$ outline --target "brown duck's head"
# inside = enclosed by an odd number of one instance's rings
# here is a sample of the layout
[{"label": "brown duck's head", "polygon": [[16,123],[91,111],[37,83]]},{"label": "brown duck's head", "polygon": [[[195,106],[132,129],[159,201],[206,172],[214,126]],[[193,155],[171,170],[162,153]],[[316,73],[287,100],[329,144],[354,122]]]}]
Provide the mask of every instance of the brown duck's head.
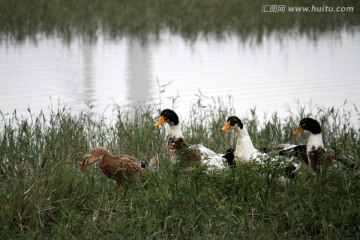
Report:
[{"label": "brown duck's head", "polygon": [[229,116],[225,124],[222,128],[221,130],[224,132],[225,131],[230,130],[228,129],[239,127],[241,129],[243,129],[243,124],[239,118],[235,116]]},{"label": "brown duck's head", "polygon": [[321,133],[321,128],[319,122],[311,118],[305,118],[301,120],[299,125],[297,129],[294,132],[294,134],[297,134],[305,130],[306,130],[312,133],[313,134],[317,134]]},{"label": "brown duck's head", "polygon": [[94,147],[89,153],[85,155],[82,162],[81,173],[85,171],[89,165],[90,165],[102,159],[103,156],[108,153],[108,150],[102,147]]},{"label": "brown duck's head", "polygon": [[164,109],[161,113],[159,118],[157,122],[153,125],[155,126],[159,126],[166,122],[171,126],[180,124],[179,123],[179,119],[178,116],[173,110],[169,109]]}]

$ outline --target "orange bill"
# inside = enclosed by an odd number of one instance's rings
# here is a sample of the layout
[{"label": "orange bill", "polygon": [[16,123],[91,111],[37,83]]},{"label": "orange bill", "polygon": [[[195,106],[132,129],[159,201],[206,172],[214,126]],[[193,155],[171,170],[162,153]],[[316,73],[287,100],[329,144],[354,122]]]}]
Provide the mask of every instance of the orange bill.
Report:
[{"label": "orange bill", "polygon": [[301,132],[302,130],[303,132],[303,128],[300,124],[299,126],[294,132],[295,135]]},{"label": "orange bill", "polygon": [[155,126],[157,126],[155,127],[159,126],[165,122],[165,119],[162,115],[154,125]]},{"label": "orange bill", "polygon": [[221,130],[224,132],[225,131],[226,131],[231,128],[230,122],[226,122],[224,126],[223,126]]}]

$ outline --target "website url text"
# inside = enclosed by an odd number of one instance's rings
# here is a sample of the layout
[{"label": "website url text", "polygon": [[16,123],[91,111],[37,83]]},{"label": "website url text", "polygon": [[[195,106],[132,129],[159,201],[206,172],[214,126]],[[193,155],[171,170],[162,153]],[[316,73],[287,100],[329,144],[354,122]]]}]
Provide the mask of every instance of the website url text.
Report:
[{"label": "website url text", "polygon": [[317,6],[313,5],[310,7],[298,7],[282,5],[262,5],[261,12],[268,13],[283,13],[288,12],[301,13],[299,12],[308,13],[341,13],[354,12],[354,7],[336,7],[323,5],[321,6]]}]

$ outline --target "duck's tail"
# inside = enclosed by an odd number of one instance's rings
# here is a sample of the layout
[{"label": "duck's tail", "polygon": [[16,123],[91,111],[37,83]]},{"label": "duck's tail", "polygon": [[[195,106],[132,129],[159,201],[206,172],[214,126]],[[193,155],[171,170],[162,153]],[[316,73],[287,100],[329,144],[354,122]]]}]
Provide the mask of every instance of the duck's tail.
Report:
[{"label": "duck's tail", "polygon": [[149,162],[149,163],[147,167],[155,171],[159,169],[159,158],[157,153]]}]

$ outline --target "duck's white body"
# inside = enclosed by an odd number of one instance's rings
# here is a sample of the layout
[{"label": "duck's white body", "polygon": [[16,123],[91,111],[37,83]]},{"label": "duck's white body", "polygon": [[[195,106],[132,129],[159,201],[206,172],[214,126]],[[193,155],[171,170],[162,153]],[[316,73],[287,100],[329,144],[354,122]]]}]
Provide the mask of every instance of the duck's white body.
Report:
[{"label": "duck's white body", "polygon": [[246,161],[244,162],[253,161],[262,162],[264,158],[269,157],[267,154],[261,152],[255,148],[248,133],[246,128],[244,126],[243,129],[237,128],[235,128],[236,131],[238,135],[237,143],[235,151],[235,157],[241,161]]},{"label": "duck's white body", "polygon": [[266,162],[273,162],[282,160],[284,160],[278,157],[272,157],[267,154],[260,151],[254,147],[249,135],[241,137],[239,135],[237,142],[235,153],[235,157],[236,157],[238,161],[249,162],[253,162],[253,161],[258,163],[263,164]]}]

